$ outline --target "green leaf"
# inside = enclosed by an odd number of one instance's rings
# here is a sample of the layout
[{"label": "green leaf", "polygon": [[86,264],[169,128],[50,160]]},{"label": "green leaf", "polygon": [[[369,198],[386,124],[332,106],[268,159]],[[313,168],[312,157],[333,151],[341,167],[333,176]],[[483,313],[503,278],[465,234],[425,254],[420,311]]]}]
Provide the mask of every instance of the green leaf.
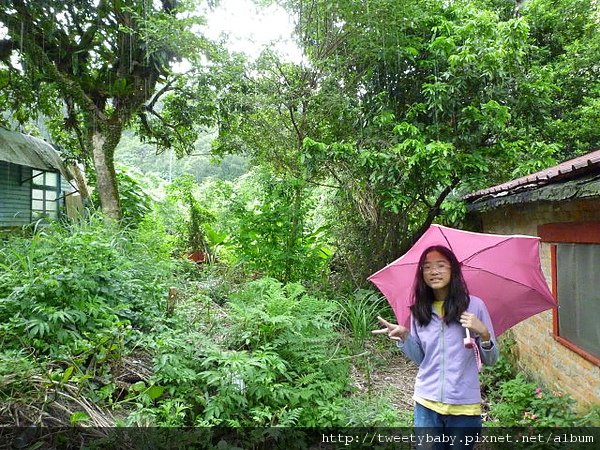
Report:
[{"label": "green leaf", "polygon": [[142,381],[140,381],[135,383],[130,386],[129,390],[133,392],[140,392],[146,389],[146,384]]},{"label": "green leaf", "polygon": [[92,419],[84,412],[77,412],[73,413],[70,417],[70,422],[71,426],[73,426],[82,422],[86,422]]},{"label": "green leaf", "polygon": [[164,387],[154,385],[149,388],[146,392],[146,393],[150,399],[155,400],[160,397],[163,393],[165,389]]},{"label": "green leaf", "polygon": [[64,371],[63,376],[61,380],[62,383],[66,383],[71,377],[74,370],[74,366],[70,366]]}]

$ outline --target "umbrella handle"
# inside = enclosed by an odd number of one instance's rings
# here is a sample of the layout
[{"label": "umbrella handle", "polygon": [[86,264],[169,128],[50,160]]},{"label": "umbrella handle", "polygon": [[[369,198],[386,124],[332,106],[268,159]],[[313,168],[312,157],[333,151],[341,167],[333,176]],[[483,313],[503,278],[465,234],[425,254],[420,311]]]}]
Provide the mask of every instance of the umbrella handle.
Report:
[{"label": "umbrella handle", "polygon": [[466,336],[464,339],[464,344],[465,348],[472,348],[474,347],[474,343],[472,339],[471,340],[471,336],[469,328],[465,328],[466,332]]}]

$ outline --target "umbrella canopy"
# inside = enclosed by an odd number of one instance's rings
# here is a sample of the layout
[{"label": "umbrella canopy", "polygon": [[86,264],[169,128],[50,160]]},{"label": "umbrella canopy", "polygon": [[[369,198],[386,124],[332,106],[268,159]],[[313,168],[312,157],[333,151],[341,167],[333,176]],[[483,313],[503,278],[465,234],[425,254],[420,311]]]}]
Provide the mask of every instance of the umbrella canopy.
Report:
[{"label": "umbrella canopy", "polygon": [[480,298],[485,302],[491,317],[496,335],[500,334],[521,321],[533,315],[556,306],[555,300],[550,292],[542,272],[539,256],[539,238],[520,235],[501,235],[487,234],[464,231],[438,225],[431,225],[411,249],[401,257],[369,277],[370,281],[374,283],[387,298],[393,309],[399,324],[409,327],[413,287],[419,259],[424,250],[433,245],[444,245],[452,250],[461,264],[463,274],[469,293]]}]

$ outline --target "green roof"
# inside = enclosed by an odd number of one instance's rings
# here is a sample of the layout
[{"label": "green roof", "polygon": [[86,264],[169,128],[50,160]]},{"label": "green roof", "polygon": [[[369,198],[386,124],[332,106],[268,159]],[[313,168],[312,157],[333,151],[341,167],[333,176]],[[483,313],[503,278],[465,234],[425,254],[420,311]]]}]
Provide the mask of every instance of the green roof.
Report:
[{"label": "green roof", "polygon": [[59,154],[52,145],[38,138],[13,131],[8,130],[0,127],[0,161],[4,161],[19,165],[26,166],[41,170],[59,171],[67,180],[72,178],[69,174],[64,163]]}]

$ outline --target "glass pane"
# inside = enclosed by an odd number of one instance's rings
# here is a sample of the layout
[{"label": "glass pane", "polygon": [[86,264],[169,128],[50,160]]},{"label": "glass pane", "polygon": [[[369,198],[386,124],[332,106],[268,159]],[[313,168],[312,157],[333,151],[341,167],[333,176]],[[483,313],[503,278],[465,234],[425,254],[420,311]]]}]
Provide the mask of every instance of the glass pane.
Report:
[{"label": "glass pane", "polygon": [[46,172],[45,177],[45,185],[47,186],[56,187],[58,184],[58,173]]},{"label": "glass pane", "polygon": [[55,201],[51,201],[53,202],[46,202],[46,211],[57,211],[57,202]]},{"label": "glass pane", "polygon": [[45,182],[45,178],[43,172],[38,170],[32,170],[32,183],[35,185],[39,186],[43,186]]},{"label": "glass pane", "polygon": [[43,200],[44,198],[44,191],[40,189],[32,189],[32,199],[37,200]]},{"label": "glass pane", "polygon": [[33,200],[32,203],[32,209],[35,210],[43,211],[44,209],[44,202],[41,200]]},{"label": "glass pane", "polygon": [[42,212],[40,211],[33,211],[32,213],[32,217],[33,221],[41,219],[47,216]]},{"label": "glass pane", "polygon": [[58,212],[56,211],[48,211],[47,214],[47,216],[53,219],[57,219],[58,217]]},{"label": "glass pane", "polygon": [[55,191],[46,191],[46,200],[51,201],[55,201],[57,198],[57,192]]},{"label": "glass pane", "polygon": [[559,334],[591,354],[600,357],[600,328],[597,323],[597,319],[600,315],[600,280],[597,275],[597,269],[600,265],[600,245],[588,244],[557,244],[557,280],[559,311]]}]

